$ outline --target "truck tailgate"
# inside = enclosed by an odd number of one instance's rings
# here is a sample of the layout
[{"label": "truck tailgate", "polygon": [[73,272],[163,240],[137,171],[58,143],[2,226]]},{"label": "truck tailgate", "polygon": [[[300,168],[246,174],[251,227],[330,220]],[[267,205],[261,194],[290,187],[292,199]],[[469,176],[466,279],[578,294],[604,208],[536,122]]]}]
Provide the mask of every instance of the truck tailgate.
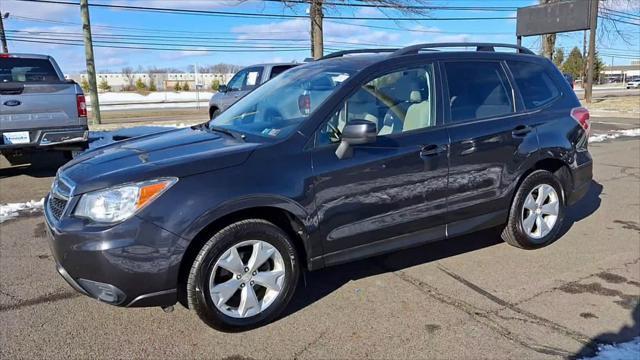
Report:
[{"label": "truck tailgate", "polygon": [[76,98],[78,91],[75,83],[60,82],[58,83],[34,84],[4,84],[0,89],[0,131],[34,128],[51,128],[81,125],[77,110],[77,102]]}]

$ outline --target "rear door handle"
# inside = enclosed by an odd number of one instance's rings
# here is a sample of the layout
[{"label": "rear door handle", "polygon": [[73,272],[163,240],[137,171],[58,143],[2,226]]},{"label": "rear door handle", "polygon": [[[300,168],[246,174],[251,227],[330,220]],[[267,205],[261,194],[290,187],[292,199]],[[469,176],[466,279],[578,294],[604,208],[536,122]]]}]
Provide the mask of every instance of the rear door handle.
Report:
[{"label": "rear door handle", "polygon": [[430,144],[431,145],[426,145],[422,147],[420,151],[420,155],[421,157],[434,156],[446,151],[447,150],[447,146],[446,145],[442,145]]},{"label": "rear door handle", "polygon": [[468,155],[474,153],[477,149],[475,140],[471,139],[472,140],[465,140],[460,143],[462,150],[459,154],[463,156]]},{"label": "rear door handle", "polygon": [[512,132],[512,136],[517,137],[521,137],[526,135],[532,131],[532,129],[530,126],[526,125],[519,125],[513,129]]}]

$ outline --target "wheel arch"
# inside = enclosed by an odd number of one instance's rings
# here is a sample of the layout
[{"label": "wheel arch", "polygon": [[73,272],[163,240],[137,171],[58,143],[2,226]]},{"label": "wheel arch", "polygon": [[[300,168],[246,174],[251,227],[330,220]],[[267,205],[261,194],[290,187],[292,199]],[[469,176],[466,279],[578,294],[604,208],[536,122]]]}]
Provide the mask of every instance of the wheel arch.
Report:
[{"label": "wheel arch", "polygon": [[534,163],[525,171],[521,174],[517,181],[517,183],[511,195],[511,200],[510,205],[513,201],[516,193],[524,180],[533,172],[537,170],[545,170],[552,173],[558,177],[562,185],[562,192],[563,201],[566,201],[566,195],[571,189],[573,182],[569,164],[557,158],[551,157],[545,157],[538,160]]},{"label": "wheel arch", "polygon": [[216,232],[229,225],[242,220],[251,219],[260,219],[268,221],[279,227],[288,234],[294,243],[302,268],[308,268],[309,260],[313,254],[309,240],[309,224],[305,212],[296,204],[281,201],[277,202],[272,199],[263,198],[262,200],[252,199],[253,204],[249,205],[245,202],[225,206],[224,210],[218,211],[215,215],[209,216],[207,222],[191,239],[181,259],[177,282],[178,292],[178,300],[187,308],[186,293],[186,284],[190,269],[197,255],[202,247]]},{"label": "wheel arch", "polygon": [[211,121],[214,112],[220,109],[219,106],[215,105],[210,105],[209,110],[209,118]]}]

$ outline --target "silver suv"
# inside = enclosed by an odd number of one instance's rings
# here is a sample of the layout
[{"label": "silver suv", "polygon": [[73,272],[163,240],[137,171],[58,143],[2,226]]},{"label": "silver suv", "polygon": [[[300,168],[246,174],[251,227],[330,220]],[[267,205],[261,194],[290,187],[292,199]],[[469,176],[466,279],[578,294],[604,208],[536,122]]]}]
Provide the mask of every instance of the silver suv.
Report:
[{"label": "silver suv", "polygon": [[271,63],[269,64],[260,64],[247,67],[236,73],[227,85],[221,85],[218,92],[212,96],[209,102],[209,115],[211,120],[234,103],[257,87],[285,71],[296,66],[301,65],[296,63]]}]

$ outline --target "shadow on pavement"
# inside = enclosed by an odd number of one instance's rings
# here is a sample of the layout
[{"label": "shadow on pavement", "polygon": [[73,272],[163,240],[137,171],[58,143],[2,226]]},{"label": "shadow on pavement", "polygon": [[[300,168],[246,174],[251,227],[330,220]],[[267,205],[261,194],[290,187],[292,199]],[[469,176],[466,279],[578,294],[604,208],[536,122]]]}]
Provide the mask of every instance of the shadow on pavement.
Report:
[{"label": "shadow on pavement", "polygon": [[41,152],[37,152],[31,155],[31,163],[23,165],[11,166],[5,159],[1,159],[0,179],[21,175],[25,175],[38,178],[45,177],[54,177],[58,168],[66,163],[69,159],[61,152],[53,152],[43,151]]},{"label": "shadow on pavement", "polygon": [[603,186],[594,180],[592,180],[590,188],[583,198],[581,199],[575,204],[567,209],[565,214],[565,218],[562,230],[560,232],[559,238],[565,235],[570,229],[574,223],[578,222],[596,212],[601,204],[601,200],[600,196],[603,191]]},{"label": "shadow on pavement", "polygon": [[[583,348],[570,358],[573,359],[579,359],[587,357],[593,357],[598,350],[598,345],[614,344],[618,344],[631,341],[632,340],[640,335],[640,303],[638,303],[631,314],[633,323],[631,326],[624,326],[616,333],[604,333],[592,338],[590,342],[582,347]],[[637,357],[640,358],[640,353]]]},{"label": "shadow on pavement", "polygon": [[[328,295],[350,281],[404,269],[414,266],[427,263],[503,243],[498,229],[489,229],[462,236],[420,246],[367,259],[310,272],[305,272],[305,278],[300,281],[299,286],[289,306],[282,317],[292,314],[310,305]],[[594,180],[588,192],[578,203],[567,209],[565,223],[560,238],[571,228],[573,224],[591,215],[600,207],[601,201],[600,197],[603,187]]]}]

